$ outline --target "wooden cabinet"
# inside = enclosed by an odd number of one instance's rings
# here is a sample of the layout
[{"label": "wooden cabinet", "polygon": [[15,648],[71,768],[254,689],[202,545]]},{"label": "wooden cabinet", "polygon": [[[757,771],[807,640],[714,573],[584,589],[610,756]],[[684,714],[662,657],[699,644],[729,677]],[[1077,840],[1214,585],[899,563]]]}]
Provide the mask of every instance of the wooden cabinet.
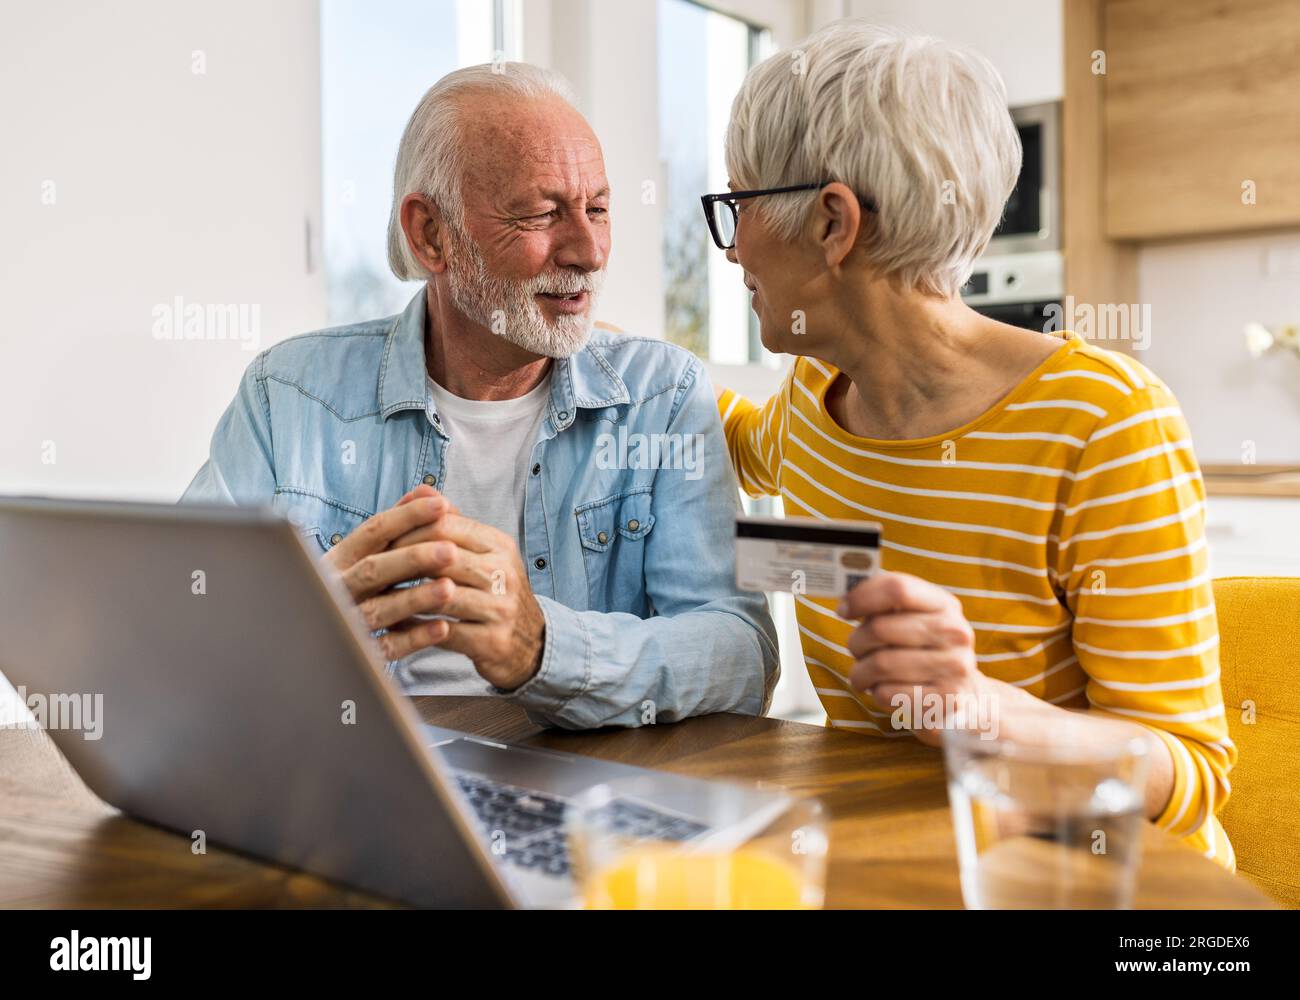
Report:
[{"label": "wooden cabinet", "polygon": [[1300,0],[1107,0],[1103,7],[1105,70],[1105,231],[1111,239],[1129,240],[1300,226]]}]

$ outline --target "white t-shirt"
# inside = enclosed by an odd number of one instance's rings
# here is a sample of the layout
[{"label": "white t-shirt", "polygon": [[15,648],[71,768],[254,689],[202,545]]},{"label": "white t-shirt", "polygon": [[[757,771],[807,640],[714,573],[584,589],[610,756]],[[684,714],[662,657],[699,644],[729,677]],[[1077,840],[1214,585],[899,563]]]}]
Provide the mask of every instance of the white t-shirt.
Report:
[{"label": "white t-shirt", "polygon": [[[540,384],[523,396],[499,401],[470,400],[453,394],[429,378],[428,387],[448,440],[444,455],[442,491],[465,516],[498,529],[515,539],[522,552],[524,495],[531,457],[550,391],[551,378],[549,372]],[[433,647],[408,657],[397,667],[397,676],[408,694],[482,694],[486,683],[465,655]]]}]

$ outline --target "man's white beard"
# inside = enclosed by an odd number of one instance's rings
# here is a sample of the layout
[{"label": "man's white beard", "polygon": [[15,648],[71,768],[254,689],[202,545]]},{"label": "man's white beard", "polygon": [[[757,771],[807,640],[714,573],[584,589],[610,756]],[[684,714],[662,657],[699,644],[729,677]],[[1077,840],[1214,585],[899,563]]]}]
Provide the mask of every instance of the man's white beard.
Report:
[{"label": "man's white beard", "polygon": [[[582,349],[590,336],[591,314],[606,272],[559,271],[520,281],[492,276],[480,249],[467,234],[455,233],[448,242],[452,250],[448,278],[452,302],[461,313],[505,339],[534,354],[555,358],[565,358]],[[535,297],[539,294],[571,295],[588,292],[589,304],[586,315],[559,315],[554,323],[548,321]]]}]

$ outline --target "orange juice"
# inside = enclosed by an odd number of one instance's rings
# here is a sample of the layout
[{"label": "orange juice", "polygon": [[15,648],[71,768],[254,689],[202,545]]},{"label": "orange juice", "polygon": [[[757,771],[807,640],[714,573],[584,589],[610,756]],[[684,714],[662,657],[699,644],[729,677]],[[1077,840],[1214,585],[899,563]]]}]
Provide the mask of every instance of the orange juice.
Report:
[{"label": "orange juice", "polygon": [[804,900],[803,881],[798,869],[767,852],[744,848],[728,853],[697,853],[661,847],[647,847],[630,851],[608,866],[595,872],[585,885],[584,902],[588,909],[798,909],[810,907]]}]

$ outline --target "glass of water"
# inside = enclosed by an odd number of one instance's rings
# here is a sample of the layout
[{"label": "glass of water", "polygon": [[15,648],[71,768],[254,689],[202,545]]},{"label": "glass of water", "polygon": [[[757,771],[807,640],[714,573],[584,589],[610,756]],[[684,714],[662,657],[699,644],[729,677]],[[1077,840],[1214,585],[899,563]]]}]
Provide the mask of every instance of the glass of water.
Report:
[{"label": "glass of water", "polygon": [[1061,745],[1048,748],[1026,746],[981,736],[979,732],[951,730],[943,736],[949,795],[957,841],[963,899],[970,909],[1129,909],[1140,856],[1148,759],[1146,744],[1121,726],[1114,746],[1098,751],[1070,747],[1066,722]]}]

